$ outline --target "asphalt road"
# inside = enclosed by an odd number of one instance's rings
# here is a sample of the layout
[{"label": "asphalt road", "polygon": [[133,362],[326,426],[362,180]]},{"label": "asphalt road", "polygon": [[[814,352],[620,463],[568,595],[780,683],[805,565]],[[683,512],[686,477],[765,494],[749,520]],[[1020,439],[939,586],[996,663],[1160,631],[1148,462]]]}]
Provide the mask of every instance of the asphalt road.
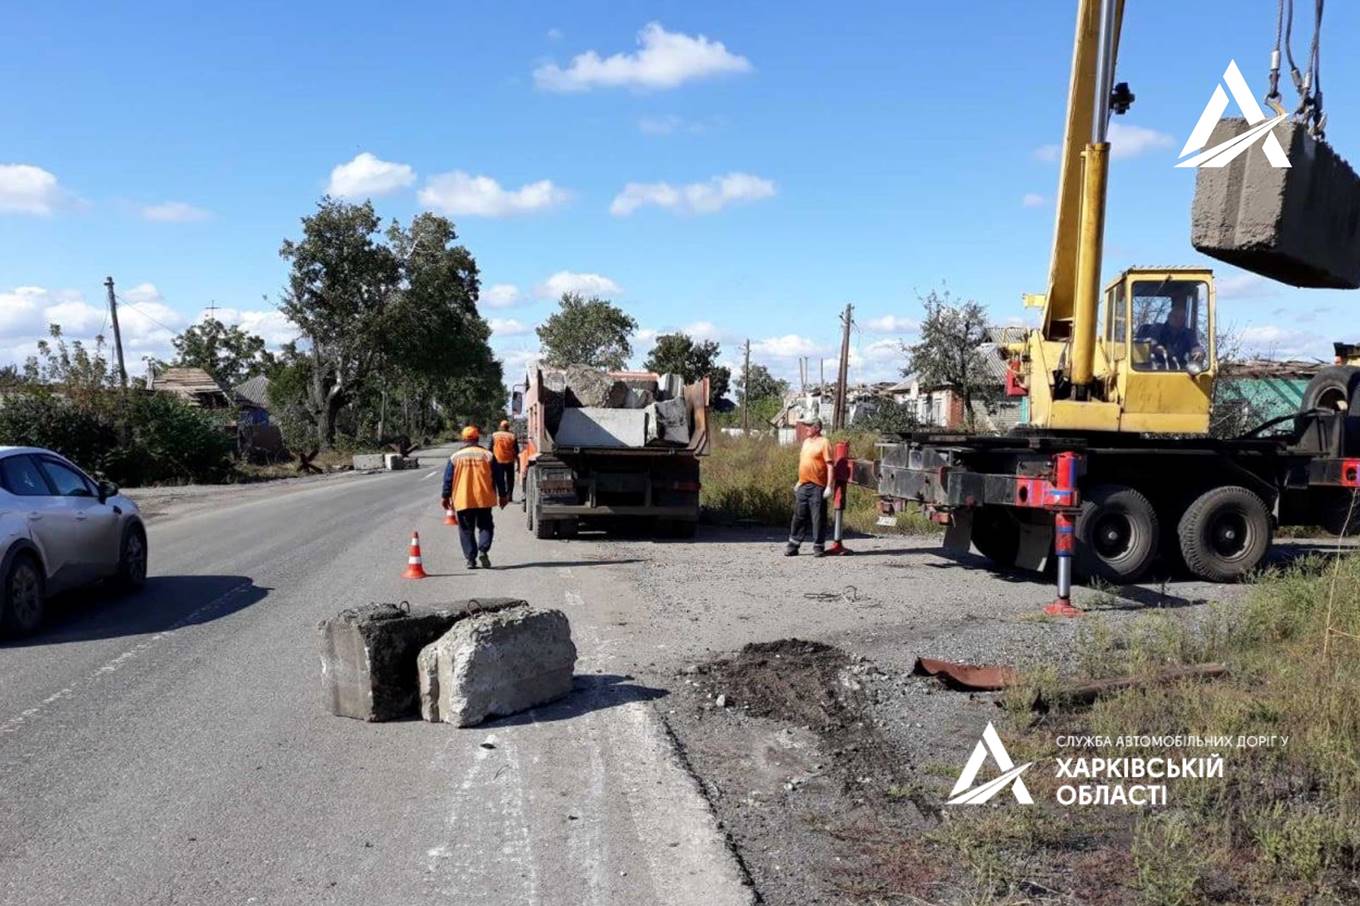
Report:
[{"label": "asphalt road", "polygon": [[[621,673],[612,627],[622,623],[636,592],[608,560],[570,560],[572,546],[535,543],[517,506],[500,513],[493,572],[465,571],[453,528],[440,525],[437,473],[425,470],[219,492],[186,505],[150,503],[151,580],[140,594],[116,599],[92,592],[61,602],[43,634],[0,646],[0,904],[111,903],[745,903],[751,897],[693,780],[680,765],[648,702],[665,694]],[[316,623],[346,607],[377,600],[430,602],[502,593],[567,610],[580,654],[576,691],[566,701],[467,731],[416,721],[372,725],[329,716],[319,703]],[[400,579],[411,529],[421,531],[428,580]]]}]

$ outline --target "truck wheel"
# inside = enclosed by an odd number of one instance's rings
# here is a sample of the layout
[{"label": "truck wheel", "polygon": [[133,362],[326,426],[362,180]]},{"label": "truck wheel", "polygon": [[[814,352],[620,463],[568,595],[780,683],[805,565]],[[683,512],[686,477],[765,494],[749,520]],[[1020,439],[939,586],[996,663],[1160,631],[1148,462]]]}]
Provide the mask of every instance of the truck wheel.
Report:
[{"label": "truck wheel", "polygon": [[33,555],[26,553],[20,553],[14,557],[3,579],[3,586],[0,590],[0,629],[5,635],[20,636],[29,634],[37,630],[43,620],[45,608],[45,592],[43,571]]},{"label": "truck wheel", "polygon": [[1146,496],[1131,487],[1110,484],[1097,486],[1082,495],[1081,508],[1075,523],[1074,567],[1079,574],[1120,584],[1135,582],[1149,569],[1158,551],[1159,524],[1155,509]]},{"label": "truck wheel", "polygon": [[1319,408],[1335,411],[1345,411],[1352,415],[1360,415],[1360,367],[1348,366],[1330,366],[1319,370],[1306,387],[1301,402],[1301,411]]},{"label": "truck wheel", "polygon": [[537,512],[534,515],[534,532],[536,539],[545,540],[555,537],[556,521],[549,521],[545,522],[542,518],[541,513]]},{"label": "truck wheel", "polygon": [[998,567],[1009,569],[1015,566],[1019,551],[1020,526],[1007,507],[997,506],[985,506],[978,509],[973,515],[972,543],[980,553]]},{"label": "truck wheel", "polygon": [[1266,505],[1258,495],[1241,486],[1225,486],[1211,489],[1200,495],[1186,510],[1179,523],[1178,532],[1182,556],[1192,574],[1207,581],[1224,582],[1237,580],[1256,568],[1269,549],[1272,533],[1271,517]]}]

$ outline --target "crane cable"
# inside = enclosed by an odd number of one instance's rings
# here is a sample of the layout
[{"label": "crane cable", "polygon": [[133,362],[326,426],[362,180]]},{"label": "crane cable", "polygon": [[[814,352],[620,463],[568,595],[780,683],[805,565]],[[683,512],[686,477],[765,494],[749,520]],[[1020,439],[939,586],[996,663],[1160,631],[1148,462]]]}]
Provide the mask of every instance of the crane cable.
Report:
[{"label": "crane cable", "polygon": [[1323,111],[1320,72],[1320,33],[1325,0],[1314,0],[1314,29],[1306,71],[1300,72],[1292,53],[1293,0],[1277,0],[1277,21],[1275,45],[1272,52],[1269,76],[1269,91],[1265,99],[1267,105],[1283,114],[1279,84],[1282,46],[1288,64],[1291,78],[1301,101],[1294,115],[1295,121],[1306,124],[1311,135],[1318,139],[1323,139],[1327,116]]}]

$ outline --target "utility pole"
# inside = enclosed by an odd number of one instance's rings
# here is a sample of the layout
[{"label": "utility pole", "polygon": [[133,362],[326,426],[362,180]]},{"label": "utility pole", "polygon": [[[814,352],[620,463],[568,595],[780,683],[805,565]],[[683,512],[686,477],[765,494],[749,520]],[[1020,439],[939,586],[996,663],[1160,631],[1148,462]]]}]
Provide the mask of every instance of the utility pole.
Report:
[{"label": "utility pole", "polygon": [[745,341],[744,349],[743,391],[742,398],[742,429],[744,434],[749,433],[749,409],[750,389],[749,385],[750,373],[750,343],[749,338]]},{"label": "utility pole", "polygon": [[848,303],[842,317],[843,323],[843,332],[841,349],[838,365],[835,409],[833,413],[833,430],[845,429],[848,412],[847,402],[848,382],[848,363],[850,344],[850,333],[852,322],[853,306]]},{"label": "utility pole", "polygon": [[106,278],[105,282],[112,326],[114,334],[116,356],[121,385],[125,390],[127,386],[127,375],[125,367],[123,349],[119,324],[113,278],[111,276]]}]

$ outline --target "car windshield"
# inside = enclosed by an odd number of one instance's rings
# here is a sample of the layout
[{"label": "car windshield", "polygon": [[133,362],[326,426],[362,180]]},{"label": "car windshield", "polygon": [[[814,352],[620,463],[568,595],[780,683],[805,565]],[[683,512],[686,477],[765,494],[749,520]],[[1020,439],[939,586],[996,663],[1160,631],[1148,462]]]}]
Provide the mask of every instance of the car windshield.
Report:
[{"label": "car windshield", "polygon": [[1159,281],[1135,281],[1133,285],[1132,318],[1135,329],[1133,340],[1133,366],[1135,370],[1188,371],[1196,364],[1202,369],[1207,363],[1208,335],[1208,287],[1203,281],[1166,279]]}]

